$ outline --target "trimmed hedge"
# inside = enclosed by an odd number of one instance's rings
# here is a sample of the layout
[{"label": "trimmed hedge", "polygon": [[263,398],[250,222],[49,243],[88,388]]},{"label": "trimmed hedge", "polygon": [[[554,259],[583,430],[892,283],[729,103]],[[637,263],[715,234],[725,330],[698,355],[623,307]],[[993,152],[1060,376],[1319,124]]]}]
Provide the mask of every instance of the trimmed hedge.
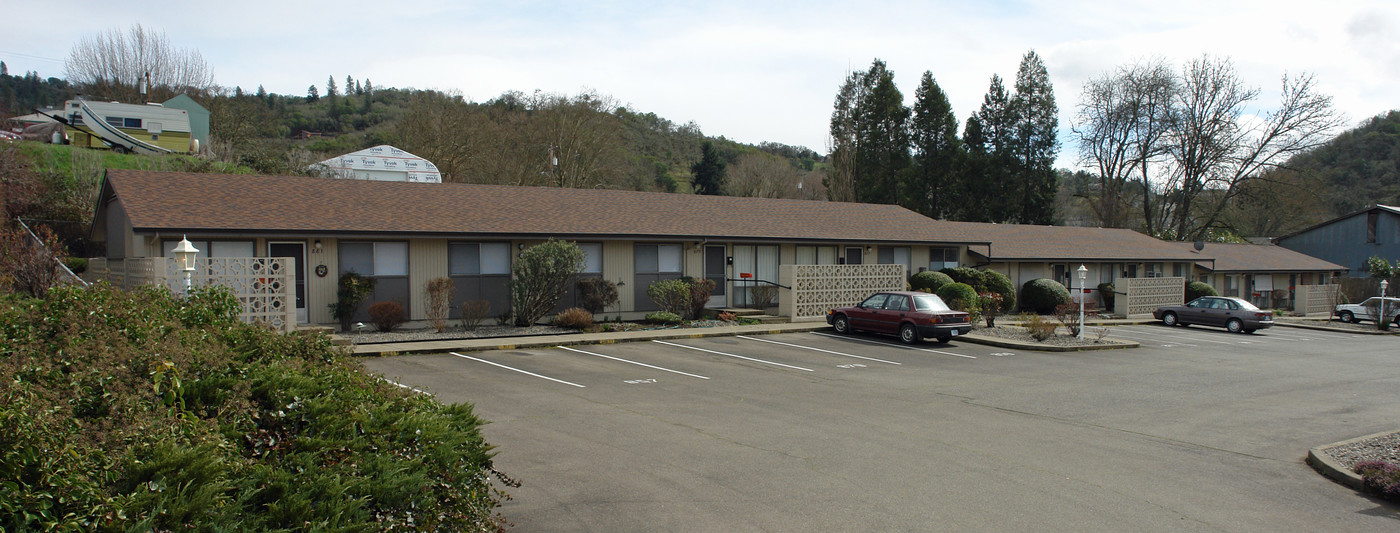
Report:
[{"label": "trimmed hedge", "polygon": [[149,285],[126,293],[103,283],[87,289],[65,286],[53,288],[43,300],[0,295],[0,376],[0,487],[0,531],[268,531],[495,530],[503,525],[493,513],[503,495],[489,483],[492,455],[469,405],[446,405],[388,384],[333,347],[323,334],[278,334],[260,326],[236,322],[239,302],[226,290],[196,290],[186,299]]},{"label": "trimmed hedge", "polygon": [[968,310],[977,307],[978,303],[977,293],[969,284],[955,282],[943,286],[939,290],[937,294],[948,305],[959,310]]},{"label": "trimmed hedge", "polygon": [[1218,292],[1211,286],[1205,283],[1197,281],[1187,282],[1185,289],[1185,301],[1189,302],[1203,296],[1219,296]]},{"label": "trimmed hedge", "polygon": [[994,292],[1002,296],[1001,312],[1007,312],[1016,309],[1017,297],[1014,283],[1005,275],[993,270],[981,270],[969,267],[943,268],[940,272],[948,276],[955,282],[967,284],[973,288],[976,293]]},{"label": "trimmed hedge", "polygon": [[920,291],[937,294],[937,291],[942,287],[955,281],[946,274],[936,271],[923,271],[915,274],[910,280],[910,286],[912,291]]},{"label": "trimmed hedge", "polygon": [[1071,301],[1068,289],[1064,285],[1054,280],[1042,278],[1032,280],[1023,285],[1022,292],[1023,303],[1026,308],[1041,314],[1053,312],[1056,307]]}]

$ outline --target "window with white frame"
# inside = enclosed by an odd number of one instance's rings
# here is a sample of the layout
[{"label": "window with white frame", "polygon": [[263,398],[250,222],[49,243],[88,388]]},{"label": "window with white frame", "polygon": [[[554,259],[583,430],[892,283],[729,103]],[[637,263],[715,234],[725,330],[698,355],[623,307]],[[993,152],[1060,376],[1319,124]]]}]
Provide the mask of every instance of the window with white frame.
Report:
[{"label": "window with white frame", "polygon": [[[255,256],[253,241],[221,241],[191,240],[192,245],[199,251],[196,258],[216,258],[251,257]],[[179,240],[164,240],[162,245],[164,257],[174,257],[173,251]]]}]

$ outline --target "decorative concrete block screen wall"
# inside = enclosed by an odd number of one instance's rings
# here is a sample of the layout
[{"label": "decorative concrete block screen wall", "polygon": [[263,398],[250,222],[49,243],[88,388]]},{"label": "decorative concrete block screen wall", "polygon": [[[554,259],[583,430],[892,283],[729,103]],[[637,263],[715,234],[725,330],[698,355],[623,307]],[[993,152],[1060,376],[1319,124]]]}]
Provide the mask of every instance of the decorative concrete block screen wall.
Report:
[{"label": "decorative concrete block screen wall", "polygon": [[[250,323],[263,323],[284,332],[293,330],[296,325],[295,278],[288,258],[247,257],[243,258],[226,258],[198,259],[191,280],[194,287],[221,285],[229,288],[242,304],[241,320]],[[106,281],[126,290],[145,284],[152,284],[165,287],[178,294],[184,290],[183,274],[173,258],[156,258],[113,259],[90,258],[88,268],[81,277],[90,282]]]},{"label": "decorative concrete block screen wall", "polygon": [[1295,311],[1310,315],[1331,315],[1335,308],[1340,290],[1340,285],[1334,284],[1326,285],[1300,285],[1296,287],[1295,295],[1296,299]]},{"label": "decorative concrete block screen wall", "polygon": [[792,322],[823,320],[828,310],[838,307],[853,305],[862,301],[874,292],[906,289],[907,272],[904,264],[864,264],[860,265],[780,265],[779,270],[779,283],[788,288],[780,289],[780,314],[791,318]]},{"label": "decorative concrete block screen wall", "polygon": [[1117,291],[1121,293],[1115,300],[1114,314],[1130,318],[1150,316],[1157,307],[1168,305],[1179,305],[1184,303],[1185,289],[1185,279],[1181,277],[1163,277],[1159,278],[1126,278],[1115,282]]}]

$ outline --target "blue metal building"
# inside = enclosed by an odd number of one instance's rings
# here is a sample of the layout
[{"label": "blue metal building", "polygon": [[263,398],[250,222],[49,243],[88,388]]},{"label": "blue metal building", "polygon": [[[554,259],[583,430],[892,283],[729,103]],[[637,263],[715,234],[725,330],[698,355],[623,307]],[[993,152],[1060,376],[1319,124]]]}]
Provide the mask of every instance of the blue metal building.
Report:
[{"label": "blue metal building", "polygon": [[1366,261],[1369,257],[1378,256],[1392,262],[1400,258],[1400,207],[1376,205],[1313,226],[1273,240],[1277,245],[1347,267],[1351,277],[1367,277]]}]

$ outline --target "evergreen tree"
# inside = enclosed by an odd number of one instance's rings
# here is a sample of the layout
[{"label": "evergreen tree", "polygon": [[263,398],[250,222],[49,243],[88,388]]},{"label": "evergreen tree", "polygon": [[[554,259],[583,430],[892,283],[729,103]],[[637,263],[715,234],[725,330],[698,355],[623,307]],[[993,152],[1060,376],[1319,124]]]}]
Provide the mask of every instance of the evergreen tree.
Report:
[{"label": "evergreen tree", "polygon": [[0,76],[8,76],[8,68],[3,61],[0,61]]},{"label": "evergreen tree", "polygon": [[713,195],[723,194],[726,167],[726,163],[711,141],[707,140],[702,143],[702,153],[701,160],[691,166],[692,182],[696,194]]},{"label": "evergreen tree", "polygon": [[931,72],[925,71],[917,91],[910,131],[915,163],[913,171],[908,173],[909,179],[903,189],[908,196],[901,200],[901,204],[929,217],[941,219],[950,217],[953,207],[963,201],[956,183],[961,149],[957,131],[957,121],[948,98],[935,81]]},{"label": "evergreen tree", "polygon": [[337,95],[337,86],[333,75],[328,77],[326,96],[331,99]]},{"label": "evergreen tree", "polygon": [[[1015,120],[1010,98],[999,75],[993,75],[982,105],[977,113],[979,150],[974,152],[981,155],[981,172],[975,173],[966,172],[960,177],[966,190],[978,190],[982,194],[966,199],[982,205],[976,211],[978,216],[966,220],[988,222],[1013,222],[1020,209],[1021,194],[1015,183],[1014,132]],[[964,135],[965,142],[970,144],[974,141],[970,135]]]},{"label": "evergreen tree", "polygon": [[353,77],[349,75],[347,75],[344,88],[345,95],[348,96],[354,92],[355,83]]},{"label": "evergreen tree", "polygon": [[319,100],[319,96],[318,91],[314,84],[309,86],[307,96],[307,103],[315,103]]},{"label": "evergreen tree", "polygon": [[1014,182],[1020,193],[1020,210],[1015,216],[1016,222],[1046,225],[1053,223],[1055,199],[1058,188],[1057,176],[1053,166],[1059,147],[1056,137],[1057,115],[1058,111],[1048,73],[1041,58],[1032,50],[1025,55],[1018,70],[1014,96],[1011,103],[1013,138],[1012,154],[1016,162]]},{"label": "evergreen tree", "polygon": [[823,184],[829,200],[850,202],[856,201],[855,186],[855,176],[857,144],[856,130],[857,118],[856,104],[860,97],[860,72],[855,72],[848,75],[838,92],[830,122],[830,136],[829,157],[831,164],[823,178]]},{"label": "evergreen tree", "polygon": [[373,91],[373,88],[370,80],[367,77],[364,81],[364,90],[367,95],[372,95]]},{"label": "evergreen tree", "polygon": [[242,98],[244,95],[243,90],[242,92],[241,86],[236,86],[235,89],[234,94],[234,98]]},{"label": "evergreen tree", "polygon": [[997,184],[987,176],[988,170],[991,166],[991,158],[987,148],[988,144],[979,115],[975,113],[965,121],[962,143],[963,148],[960,163],[955,172],[955,183],[950,187],[956,191],[957,201],[949,204],[951,219],[963,221],[985,222],[994,220],[990,210]]},{"label": "evergreen tree", "polygon": [[882,60],[876,59],[870,69],[861,76],[861,83],[864,87],[856,104],[856,150],[854,182],[856,200],[867,203],[900,204],[901,195],[899,189],[900,182],[910,166],[908,126],[910,111],[904,104],[903,96],[894,84],[894,75]]},{"label": "evergreen tree", "polygon": [[262,84],[260,84],[255,95],[258,99],[266,101],[268,94]]}]

